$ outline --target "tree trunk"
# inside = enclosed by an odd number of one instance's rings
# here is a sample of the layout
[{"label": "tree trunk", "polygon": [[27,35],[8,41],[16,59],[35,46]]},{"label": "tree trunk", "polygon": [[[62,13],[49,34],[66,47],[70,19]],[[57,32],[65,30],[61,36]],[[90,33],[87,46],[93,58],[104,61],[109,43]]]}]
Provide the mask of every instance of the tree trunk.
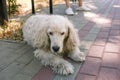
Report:
[{"label": "tree trunk", "polygon": [[31,0],[32,10],[32,14],[35,14],[35,9],[34,4],[34,0]]},{"label": "tree trunk", "polygon": [[7,21],[8,21],[7,10],[6,4],[6,0],[0,0],[0,25],[4,25],[6,20]]},{"label": "tree trunk", "polygon": [[52,0],[49,0],[49,2],[50,14],[53,14],[53,7]]}]

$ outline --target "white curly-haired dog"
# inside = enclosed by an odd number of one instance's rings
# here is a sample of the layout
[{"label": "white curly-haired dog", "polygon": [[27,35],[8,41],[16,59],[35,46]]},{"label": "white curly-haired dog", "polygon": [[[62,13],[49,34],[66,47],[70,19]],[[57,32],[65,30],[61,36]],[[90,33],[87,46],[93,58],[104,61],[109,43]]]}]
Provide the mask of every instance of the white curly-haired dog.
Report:
[{"label": "white curly-haired dog", "polygon": [[59,73],[65,75],[72,74],[74,72],[74,68],[67,60],[63,59],[63,57],[62,56],[67,54],[68,57],[76,61],[83,61],[85,60],[85,56],[81,51],[80,53],[79,44],[79,38],[76,29],[74,28],[72,23],[66,18],[62,16],[56,15],[33,15],[27,20],[23,27],[23,36],[25,41],[29,44],[36,48],[36,50],[34,52],[34,56],[38,58],[41,62],[42,64],[46,66],[47,65],[51,66],[54,72]]}]

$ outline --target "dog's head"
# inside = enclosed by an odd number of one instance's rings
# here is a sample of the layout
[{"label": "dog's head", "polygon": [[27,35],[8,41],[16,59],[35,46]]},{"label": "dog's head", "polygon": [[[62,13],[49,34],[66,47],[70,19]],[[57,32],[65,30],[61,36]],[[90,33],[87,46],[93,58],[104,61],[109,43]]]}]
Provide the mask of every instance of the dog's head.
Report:
[{"label": "dog's head", "polygon": [[63,46],[64,42],[64,41],[68,34],[68,31],[65,24],[58,21],[54,21],[53,23],[55,24],[50,24],[47,31],[47,34],[49,38],[50,42],[50,50],[54,53],[60,53],[64,50],[63,49],[64,44]]},{"label": "dog's head", "polygon": [[39,36],[40,38],[39,42],[40,40],[39,46],[42,48],[50,50],[52,53],[57,54],[61,53],[62,51],[68,49],[66,50],[71,50],[76,46],[74,45],[78,45],[77,42],[78,42],[77,37],[78,37],[76,31],[73,26],[71,22],[66,18],[59,16],[53,16],[53,18],[52,16],[48,22],[48,27],[44,27],[44,29],[38,33],[40,34]]}]

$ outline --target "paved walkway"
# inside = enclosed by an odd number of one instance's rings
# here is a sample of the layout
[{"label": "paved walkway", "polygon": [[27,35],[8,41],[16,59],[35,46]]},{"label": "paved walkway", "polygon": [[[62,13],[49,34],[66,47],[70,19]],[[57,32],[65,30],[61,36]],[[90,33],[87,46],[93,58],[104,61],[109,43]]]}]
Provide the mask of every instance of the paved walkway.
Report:
[{"label": "paved walkway", "polygon": [[[45,67],[40,64],[39,61],[34,58],[32,53],[34,49],[24,43],[13,42],[9,41],[5,41],[1,40],[0,43],[0,80],[120,80],[120,0],[85,0],[85,2],[91,9],[92,7],[92,11],[88,12],[81,12],[83,11],[76,12],[76,15],[72,16],[67,16],[79,30],[79,34],[81,42],[81,50],[88,54],[85,62],[84,63],[80,63],[72,61],[69,61],[74,65],[75,69],[75,73],[71,75],[67,76],[58,75],[53,72],[52,71],[49,67]],[[65,5],[61,5],[57,6],[54,6],[54,14],[57,14],[64,15]],[[42,13],[48,13],[48,9],[44,9]],[[76,2],[72,6],[75,12],[76,4]]]}]

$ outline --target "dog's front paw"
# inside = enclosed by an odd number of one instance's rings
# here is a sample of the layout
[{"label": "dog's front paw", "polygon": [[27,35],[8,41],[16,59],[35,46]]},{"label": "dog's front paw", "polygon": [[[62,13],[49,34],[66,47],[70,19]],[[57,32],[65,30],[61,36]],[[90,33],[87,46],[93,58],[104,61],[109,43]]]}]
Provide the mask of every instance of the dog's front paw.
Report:
[{"label": "dog's front paw", "polygon": [[34,53],[34,58],[35,56],[38,60],[40,56],[39,52],[40,54],[39,50],[35,50]]},{"label": "dog's front paw", "polygon": [[68,62],[63,62],[65,63],[61,63],[53,66],[55,67],[51,68],[55,71],[54,72],[64,75],[68,75],[74,73],[74,67]]},{"label": "dog's front paw", "polygon": [[77,53],[72,53],[69,57],[76,61],[85,61],[85,57],[86,57],[84,53],[83,52],[79,52]]},{"label": "dog's front paw", "polygon": [[83,52],[79,52],[77,56],[76,55],[74,59],[77,61],[85,61],[85,54]]}]

